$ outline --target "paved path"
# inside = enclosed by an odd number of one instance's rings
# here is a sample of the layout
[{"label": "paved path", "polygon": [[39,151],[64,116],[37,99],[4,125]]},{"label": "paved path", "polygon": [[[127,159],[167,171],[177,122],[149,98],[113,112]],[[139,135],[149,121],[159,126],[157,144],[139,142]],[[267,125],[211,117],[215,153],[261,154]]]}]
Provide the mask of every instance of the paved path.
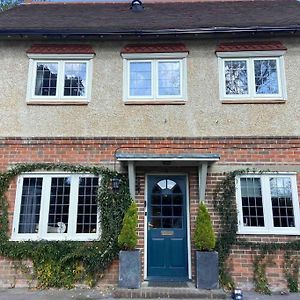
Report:
[{"label": "paved path", "polygon": [[[99,290],[93,289],[82,289],[78,288],[70,290],[56,290],[52,289],[48,290],[32,290],[26,289],[16,288],[14,289],[0,289],[0,300],[102,300],[114,300],[110,295],[105,294]],[[256,293],[250,292],[244,292],[244,300],[300,300],[300,293],[295,294],[281,295],[261,295]],[[171,299],[165,299],[168,300],[173,300]]]},{"label": "paved path", "polygon": [[279,294],[273,295],[262,295],[257,293],[251,292],[244,292],[244,300],[300,300],[300,293],[294,293],[282,295],[277,295]]},{"label": "paved path", "polygon": [[93,289],[83,289],[61,290],[50,289],[48,290],[33,290],[18,288],[12,289],[0,289],[0,300],[94,300],[103,299],[111,300],[113,299],[99,290]]}]

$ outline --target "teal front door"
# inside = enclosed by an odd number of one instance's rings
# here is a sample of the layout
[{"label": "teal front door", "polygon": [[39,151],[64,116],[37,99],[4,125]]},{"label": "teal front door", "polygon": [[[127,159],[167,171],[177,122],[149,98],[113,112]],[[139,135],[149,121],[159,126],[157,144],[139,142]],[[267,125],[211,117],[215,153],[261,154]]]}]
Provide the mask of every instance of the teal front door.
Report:
[{"label": "teal front door", "polygon": [[147,261],[148,279],[169,280],[179,281],[188,279],[188,261],[187,238],[186,183],[186,177],[181,175],[170,175],[162,176],[152,175],[148,177],[147,214]]}]

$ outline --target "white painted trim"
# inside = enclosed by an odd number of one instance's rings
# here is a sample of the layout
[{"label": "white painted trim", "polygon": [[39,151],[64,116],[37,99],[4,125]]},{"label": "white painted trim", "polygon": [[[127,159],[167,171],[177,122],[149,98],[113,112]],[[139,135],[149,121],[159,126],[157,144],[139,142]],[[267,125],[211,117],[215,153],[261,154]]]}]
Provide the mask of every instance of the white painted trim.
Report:
[{"label": "white painted trim", "polygon": [[23,177],[18,177],[17,180],[16,197],[14,209],[13,219],[12,230],[12,234],[11,239],[14,240],[15,240],[18,235],[17,230],[18,232],[19,217],[20,213],[21,201],[22,189],[23,181]]},{"label": "white painted trim", "polygon": [[[120,54],[123,58],[123,100],[125,104],[129,103],[133,104],[143,102],[143,104],[158,103],[156,104],[164,103],[164,104],[180,102],[181,103],[185,103],[187,99],[187,68],[186,57],[188,53],[178,53],[164,53],[150,54],[140,53],[138,54]],[[158,90],[158,64],[161,62],[180,62],[180,95],[159,95]],[[130,64],[133,62],[151,62],[151,84],[152,82],[151,91],[151,95],[147,96],[130,96]]]},{"label": "white painted trim", "polygon": [[[154,75],[155,93],[157,99],[170,99],[168,98],[175,99],[181,99],[185,98],[183,97],[184,91],[183,93],[184,88],[183,79],[183,61],[182,59],[178,60],[174,59],[167,59],[169,60],[163,59],[159,59],[161,60],[156,60],[154,65],[155,65]],[[169,63],[167,62],[179,63],[180,77],[180,94],[176,95],[160,95],[159,92],[159,83],[158,85],[159,79],[159,64],[162,63]]]},{"label": "white painted trim", "polygon": [[148,214],[148,196],[147,198],[148,192],[148,174],[145,174],[145,184],[144,199],[144,203],[146,203],[146,205],[144,205],[144,280],[146,280],[148,276],[147,277],[148,271],[148,266],[147,262],[148,254]]},{"label": "white painted trim", "polygon": [[[186,223],[187,229],[187,244],[188,266],[188,279],[192,279],[191,255],[191,240],[190,217],[190,212],[189,185],[189,174],[187,173],[172,173],[158,172],[160,173],[154,172],[156,173],[145,173],[145,187],[144,200],[147,204],[145,208],[144,209],[144,280],[148,279],[147,272],[147,267],[148,247],[147,249],[148,243],[147,244],[148,238],[148,209],[147,211],[148,205],[148,197],[147,199],[148,191],[148,177],[151,176],[168,176],[166,175],[175,176],[184,176],[186,179],[186,211],[187,225]],[[145,214],[146,211],[146,216]]]},{"label": "white painted trim", "polygon": [[[263,235],[267,234],[278,235],[300,235],[300,211],[298,198],[297,185],[297,181],[296,176],[294,172],[279,172],[274,173],[268,172],[269,173],[259,174],[255,173],[252,175],[249,174],[245,175],[237,176],[235,181],[236,183],[236,198],[237,204],[238,226],[238,234],[258,234]],[[293,207],[295,227],[281,227],[283,228],[273,226],[273,220],[271,200],[270,187],[269,178],[283,177],[284,176],[290,178],[291,182],[291,187]],[[241,196],[241,188],[240,179],[243,178],[259,178],[261,183],[262,196],[262,200],[264,213],[264,227],[252,227],[243,225],[242,203]]]},{"label": "white painted trim", "polygon": [[[29,58],[29,65],[28,76],[27,89],[26,100],[27,104],[88,104],[91,98],[92,83],[93,61],[90,59],[85,59],[82,57],[76,59],[76,57],[67,56],[68,59],[60,59],[61,57],[54,56],[51,60],[48,56],[45,57],[37,56],[37,59]],[[82,63],[86,64],[86,94],[83,96],[64,96],[64,69],[66,63]],[[36,75],[37,62],[49,63],[53,63],[57,64],[57,77],[56,96],[47,96],[35,95]]]},{"label": "white painted trim", "polygon": [[[126,99],[132,99],[130,100],[141,99],[139,100],[148,99],[154,99],[155,82],[154,78],[155,70],[155,62],[152,60],[147,59],[149,60],[144,59],[146,60],[127,60],[126,69],[126,74],[125,72],[126,78],[125,77],[126,83]],[[150,73],[151,79],[151,94],[149,95],[142,95],[134,96],[130,95],[130,78],[131,64],[134,63],[148,63],[150,64],[151,74]]]},{"label": "white painted trim", "polygon": [[[48,240],[64,240],[85,241],[89,241],[97,239],[100,237],[100,233],[99,212],[97,215],[97,231],[94,233],[76,233],[78,197],[79,177],[96,177],[95,175],[88,173],[76,173],[76,174],[68,172],[34,172],[32,173],[23,173],[18,177],[17,182],[16,196],[11,240],[15,241],[34,240],[39,240],[43,239]],[[52,177],[64,177],[67,176],[71,176],[70,197],[68,226],[68,230],[65,234],[47,233],[49,211],[51,180]],[[24,178],[32,178],[38,177],[43,178],[39,221],[37,233],[28,234],[18,233],[19,220],[21,203],[23,182]],[[102,179],[99,176],[99,185]]]},{"label": "white painted trim", "polygon": [[192,263],[191,244],[191,237],[190,218],[190,206],[189,187],[189,177],[187,173],[186,176],[186,204],[187,230],[187,241],[188,259],[188,279],[192,280]]},{"label": "white painted trim", "polygon": [[276,50],[272,51],[243,51],[223,52],[216,52],[216,56],[222,58],[238,58],[257,57],[269,57],[267,56],[277,57],[282,56],[286,54],[286,50]]},{"label": "white painted trim", "polygon": [[82,60],[90,59],[94,58],[95,54],[38,54],[28,53],[27,56],[31,59],[38,59],[36,60],[43,59],[58,59],[69,60],[76,59],[84,59]]},{"label": "white painted trim", "polygon": [[[283,55],[285,51],[247,51],[243,52],[224,52],[224,55],[218,55],[219,85],[219,94],[221,102],[230,101],[230,103],[238,102],[242,100],[245,101],[242,103],[247,103],[247,99],[252,104],[256,102],[267,101],[274,101],[278,100],[283,101],[287,100],[286,80],[285,76],[284,63],[284,59]],[[276,62],[277,75],[278,87],[278,94],[256,94],[255,85],[254,62],[261,59],[264,60],[275,60]],[[225,76],[225,61],[236,61],[239,60],[245,60],[247,64],[248,94],[232,95],[228,95],[225,93],[226,89]]]},{"label": "white painted trim", "polygon": [[167,53],[121,53],[121,57],[125,59],[154,59],[167,58],[171,58],[178,59],[185,58],[188,56],[188,52],[169,52]]}]

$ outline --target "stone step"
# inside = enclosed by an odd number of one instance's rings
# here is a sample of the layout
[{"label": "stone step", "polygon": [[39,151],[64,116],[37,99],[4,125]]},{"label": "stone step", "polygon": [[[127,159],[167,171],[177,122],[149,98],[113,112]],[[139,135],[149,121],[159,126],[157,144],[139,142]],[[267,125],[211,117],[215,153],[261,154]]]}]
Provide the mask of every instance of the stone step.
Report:
[{"label": "stone step", "polygon": [[159,298],[166,298],[187,299],[196,299],[209,300],[207,299],[221,300],[228,299],[227,294],[222,290],[206,290],[198,289],[190,287],[186,288],[176,287],[142,287],[139,289],[132,289],[116,288],[113,292],[113,298],[141,298],[143,299],[148,298],[152,299]]}]

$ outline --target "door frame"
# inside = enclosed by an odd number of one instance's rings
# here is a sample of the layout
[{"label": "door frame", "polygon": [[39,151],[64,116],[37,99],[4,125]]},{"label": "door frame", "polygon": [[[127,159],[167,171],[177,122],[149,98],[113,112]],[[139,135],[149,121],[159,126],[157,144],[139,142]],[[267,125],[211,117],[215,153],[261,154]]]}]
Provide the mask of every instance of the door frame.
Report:
[{"label": "door frame", "polygon": [[147,280],[148,276],[148,268],[147,264],[148,250],[148,214],[147,210],[148,204],[148,198],[147,200],[148,192],[148,177],[151,176],[168,176],[166,175],[174,176],[172,175],[179,176],[184,176],[186,179],[186,202],[187,234],[187,244],[188,266],[188,279],[190,280],[192,279],[191,264],[191,247],[190,224],[190,215],[189,192],[189,180],[188,173],[178,173],[157,172],[153,173],[146,173],[145,176],[145,185],[144,200],[146,201],[147,205],[144,205],[144,280]]}]

